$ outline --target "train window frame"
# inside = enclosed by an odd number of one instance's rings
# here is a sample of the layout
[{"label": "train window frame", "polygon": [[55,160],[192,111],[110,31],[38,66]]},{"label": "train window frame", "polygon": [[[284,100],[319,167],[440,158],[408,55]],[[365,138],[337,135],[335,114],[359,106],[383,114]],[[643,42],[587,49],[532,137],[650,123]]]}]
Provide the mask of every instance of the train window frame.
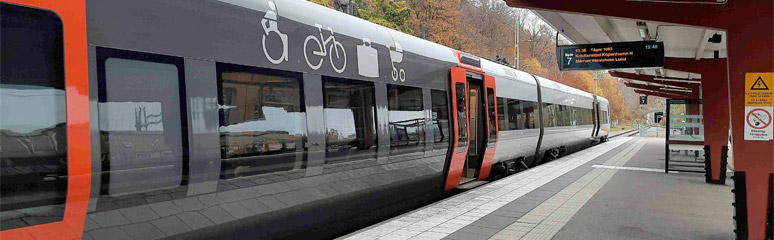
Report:
[{"label": "train window frame", "polygon": [[[298,72],[288,71],[243,65],[216,62],[217,99],[219,107],[218,114],[218,129],[221,166],[219,174],[221,180],[229,180],[244,177],[249,178],[269,174],[273,174],[297,170],[306,169],[308,162],[308,119],[305,98],[303,74]],[[294,144],[290,142],[275,142],[269,141],[262,146],[264,151],[251,154],[247,153],[243,155],[229,157],[223,149],[232,149],[231,145],[225,145],[224,136],[224,129],[232,125],[248,123],[252,120],[267,120],[267,115],[263,110],[264,105],[258,105],[257,101],[255,106],[261,106],[260,110],[254,110],[253,118],[249,119],[245,114],[243,121],[239,122],[227,122],[231,114],[227,106],[225,95],[228,90],[234,90],[229,93],[235,98],[240,98],[238,89],[231,87],[224,87],[224,83],[236,85],[256,85],[251,82],[247,83],[240,83],[235,80],[226,80],[224,74],[228,73],[241,74],[250,74],[250,77],[271,77],[293,79],[295,84],[297,97],[296,102],[297,111],[287,112],[288,113],[300,113],[303,117],[298,119],[302,121],[298,125],[302,127],[299,141]],[[285,168],[278,168],[279,164],[271,164],[258,166],[250,164],[255,162],[256,158],[266,157],[276,161],[278,155],[283,155],[288,162],[293,161],[293,164],[285,164]],[[250,91],[245,87],[242,98],[246,99],[252,96],[264,98],[264,89],[260,88],[255,91]],[[245,169],[250,169],[253,166],[253,170],[264,167],[254,172],[242,173]],[[270,130],[266,129],[266,133],[287,132],[274,129]],[[245,131],[242,133],[254,133],[260,131]],[[274,105],[280,105],[288,103],[275,102]],[[240,162],[239,158],[248,159]],[[283,151],[286,149],[292,149],[292,151]],[[258,150],[254,146],[250,149]],[[276,86],[270,86],[271,90]],[[281,137],[280,140],[288,140]],[[286,168],[292,165],[290,169]]]},{"label": "train window frame", "polygon": [[[102,47],[96,47],[97,69],[97,81],[98,103],[107,103],[107,68],[106,64],[108,59],[119,59],[173,65],[176,67],[178,80],[178,94],[181,142],[181,178],[180,182],[175,188],[188,188],[189,171],[190,167],[188,126],[188,113],[185,77],[185,67],[184,58],[180,57],[158,54]],[[101,183],[99,194],[100,198],[110,197],[109,191],[111,166],[109,161],[102,160],[100,185]],[[158,191],[162,189],[150,189],[138,193]],[[100,147],[100,151],[104,152],[104,147]],[[138,192],[127,193],[130,194],[137,194]],[[100,211],[100,205],[98,205],[98,211]]]},{"label": "train window frame", "polygon": [[[4,83],[0,84],[0,97],[7,97],[6,101],[0,100],[0,103],[6,103],[22,94],[13,94],[17,91],[35,91],[37,99],[15,99],[18,104],[34,104],[35,114],[46,110],[53,115],[40,117],[48,117],[47,122],[33,123],[21,118],[10,119],[29,123],[24,129],[18,126],[0,126],[4,137],[11,138],[21,136],[24,140],[10,141],[28,151],[31,147],[33,152],[22,153],[4,145],[5,152],[0,157],[5,167],[15,167],[16,163],[28,163],[31,157],[36,166],[33,170],[49,170],[46,165],[54,165],[55,172],[34,172],[38,177],[42,177],[40,183],[30,182],[26,190],[30,190],[33,200],[23,199],[18,203],[0,211],[7,212],[21,210],[26,212],[33,211],[38,216],[46,216],[29,223],[13,217],[4,220],[0,231],[4,231],[32,227],[39,227],[43,224],[60,223],[69,220],[64,211],[70,203],[70,194],[77,194],[72,187],[79,185],[73,183],[69,177],[75,170],[71,169],[74,158],[71,150],[74,144],[68,141],[78,135],[71,132],[67,96],[68,84],[65,66],[66,61],[65,39],[65,20],[54,10],[45,9],[3,2],[0,5],[3,26],[3,48],[20,49],[18,45],[41,43],[33,48],[21,48],[40,50],[32,53],[20,50],[3,51],[4,59],[1,66]],[[7,173],[0,175],[6,178],[0,182],[9,184],[5,191],[18,189],[17,180],[29,180],[35,176],[20,176],[9,182]],[[34,30],[38,34],[48,36],[40,42],[23,41],[31,34],[29,30]],[[18,192],[13,193],[6,192],[0,196],[7,197],[19,197]],[[50,193],[55,196],[40,200],[41,193]],[[46,182],[50,184],[52,191],[40,190]],[[38,144],[47,145],[50,151],[43,151],[43,147],[37,149]],[[50,109],[43,109],[42,103],[50,104]],[[14,71],[19,68],[27,71]],[[8,105],[1,109],[9,110]],[[30,198],[22,194],[21,198]],[[22,55],[21,59],[14,57]],[[15,153],[20,155],[8,156]],[[6,61],[12,59],[19,61]]]}]

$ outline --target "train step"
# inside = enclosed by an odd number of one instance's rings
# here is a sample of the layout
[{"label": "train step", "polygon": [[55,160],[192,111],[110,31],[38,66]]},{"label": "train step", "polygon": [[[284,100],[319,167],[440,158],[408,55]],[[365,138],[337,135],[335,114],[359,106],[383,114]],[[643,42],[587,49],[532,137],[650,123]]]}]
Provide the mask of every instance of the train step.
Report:
[{"label": "train step", "polygon": [[457,190],[461,190],[466,191],[485,184],[489,182],[489,181],[478,180],[476,181],[472,181],[461,185],[456,188]]}]

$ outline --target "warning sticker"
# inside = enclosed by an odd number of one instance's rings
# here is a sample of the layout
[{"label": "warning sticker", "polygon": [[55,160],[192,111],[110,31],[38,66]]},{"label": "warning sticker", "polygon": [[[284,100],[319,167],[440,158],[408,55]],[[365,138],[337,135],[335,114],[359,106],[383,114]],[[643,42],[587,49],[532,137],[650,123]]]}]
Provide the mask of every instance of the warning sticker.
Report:
[{"label": "warning sticker", "polygon": [[747,73],[745,79],[746,79],[745,90],[745,106],[774,106],[774,73]]},{"label": "warning sticker", "polygon": [[774,133],[772,123],[772,112],[774,112],[774,107],[753,107],[747,106],[745,109],[745,117],[744,140],[761,141],[766,141],[774,139]]}]

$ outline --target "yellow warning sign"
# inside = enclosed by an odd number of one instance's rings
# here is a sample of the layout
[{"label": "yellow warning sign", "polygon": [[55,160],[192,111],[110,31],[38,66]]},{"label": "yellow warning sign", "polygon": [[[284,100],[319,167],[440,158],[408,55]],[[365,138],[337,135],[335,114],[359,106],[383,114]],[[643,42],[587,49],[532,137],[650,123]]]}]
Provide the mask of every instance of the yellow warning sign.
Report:
[{"label": "yellow warning sign", "polygon": [[774,106],[774,73],[746,73],[745,96],[745,106]]}]

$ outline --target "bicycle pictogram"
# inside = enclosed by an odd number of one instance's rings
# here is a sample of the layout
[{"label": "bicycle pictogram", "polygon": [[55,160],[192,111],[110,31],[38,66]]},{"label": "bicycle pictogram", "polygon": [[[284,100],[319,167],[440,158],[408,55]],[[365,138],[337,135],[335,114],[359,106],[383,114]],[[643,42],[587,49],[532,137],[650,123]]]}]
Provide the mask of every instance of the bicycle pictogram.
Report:
[{"label": "bicycle pictogram", "polygon": [[[263,49],[265,55],[270,62],[274,64],[279,64],[284,61],[288,61],[288,36],[279,31],[278,26],[278,16],[276,6],[274,1],[267,1],[270,8],[266,13],[261,21],[264,32],[262,39]],[[282,45],[282,54],[279,58],[275,58],[271,57],[267,50],[266,40],[267,36],[272,33],[274,33],[280,38]]]},{"label": "bicycle pictogram", "polygon": [[[335,40],[334,32],[331,27],[326,27],[330,34],[329,38],[325,38],[323,34],[323,27],[319,24],[314,24],[318,29],[320,35],[319,40],[314,34],[307,37],[304,42],[304,56],[307,63],[310,68],[317,70],[322,66],[325,57],[328,56],[332,67],[337,73],[342,73],[346,69],[347,59],[345,50],[342,44]],[[317,43],[312,46],[318,49],[312,51],[313,54],[320,57],[320,60],[316,64],[312,64],[309,58],[307,48],[311,40]],[[343,59],[343,64],[337,68],[336,64],[338,59]]]}]

